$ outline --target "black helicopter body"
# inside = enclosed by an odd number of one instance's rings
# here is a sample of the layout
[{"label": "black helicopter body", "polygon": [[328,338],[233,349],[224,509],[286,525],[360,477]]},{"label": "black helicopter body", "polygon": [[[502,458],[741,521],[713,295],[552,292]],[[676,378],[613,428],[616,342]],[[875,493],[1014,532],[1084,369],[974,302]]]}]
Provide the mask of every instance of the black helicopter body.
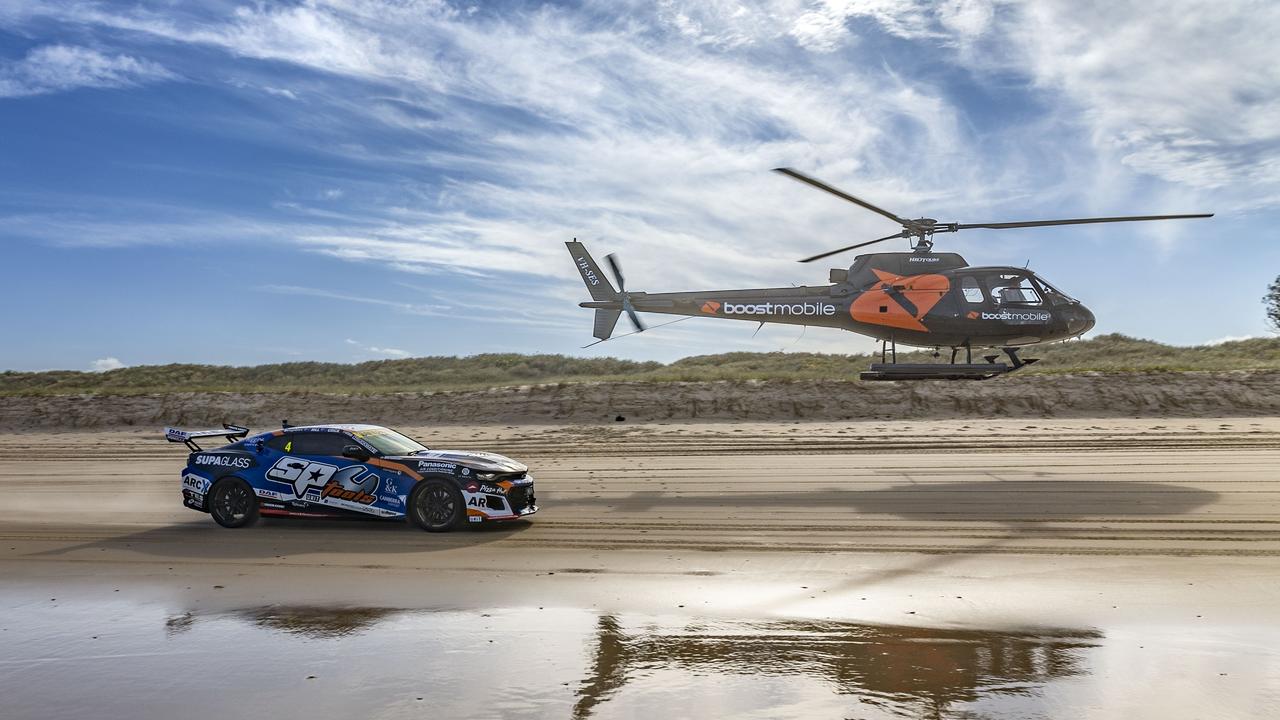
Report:
[{"label": "black helicopter body", "polygon": [[[891,235],[802,259],[806,263],[845,251],[896,238],[914,239],[912,252],[860,254],[849,268],[831,269],[829,285],[653,293],[628,292],[616,256],[605,257],[619,286],[615,289],[582,244],[575,240],[566,244],[593,299],[579,305],[595,310],[594,336],[601,341],[609,339],[620,316],[627,313],[637,332],[644,330],[638,312],[838,328],[866,335],[889,344],[952,349],[951,363],[908,367],[885,363],[867,379],[987,378],[1025,365],[1016,355],[1017,347],[1082,336],[1095,325],[1095,317],[1087,307],[1028,269],[1004,266],[972,267],[957,253],[933,253],[933,234],[978,228],[991,229],[1208,217],[1212,214],[1111,217],[970,224],[940,223],[930,218],[905,219],[793,170],[780,167],[777,171],[896,221],[903,229]],[[1002,347],[1013,365],[997,365],[990,355],[986,364],[972,365],[973,348]],[[966,368],[954,364],[958,349],[966,350]]]},{"label": "black helicopter body", "polygon": [[[637,312],[695,316],[844,329],[885,341],[920,347],[988,347],[1019,346],[1080,336],[1094,326],[1094,315],[1082,304],[1027,269],[1011,267],[970,267],[958,253],[878,253],[859,256],[850,268],[831,270],[832,285],[661,293],[629,292],[630,309]],[[624,307],[621,299],[581,243],[572,241],[568,246],[595,299],[580,306],[597,310],[596,336],[605,340]],[[593,286],[589,279],[594,275],[600,282]]]}]

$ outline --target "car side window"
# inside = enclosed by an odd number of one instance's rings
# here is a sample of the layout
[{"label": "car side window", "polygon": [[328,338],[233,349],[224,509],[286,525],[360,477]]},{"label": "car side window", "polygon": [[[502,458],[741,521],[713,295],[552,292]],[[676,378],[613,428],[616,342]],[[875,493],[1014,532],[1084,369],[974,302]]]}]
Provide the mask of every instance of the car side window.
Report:
[{"label": "car side window", "polygon": [[296,434],[288,433],[272,437],[265,443],[268,448],[280,452],[287,453],[296,452],[293,448]]},{"label": "car side window", "polygon": [[342,455],[342,450],[346,445],[351,443],[345,434],[334,432],[308,432],[297,434],[293,446],[293,453],[306,455],[338,457]]}]

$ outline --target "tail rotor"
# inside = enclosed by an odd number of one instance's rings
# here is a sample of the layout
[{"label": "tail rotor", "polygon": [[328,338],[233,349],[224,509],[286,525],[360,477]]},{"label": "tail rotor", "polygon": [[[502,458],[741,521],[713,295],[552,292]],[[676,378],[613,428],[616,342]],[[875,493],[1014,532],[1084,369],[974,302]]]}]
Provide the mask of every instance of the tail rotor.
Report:
[{"label": "tail rotor", "polygon": [[647,328],[640,319],[625,288],[625,280],[617,254],[610,253],[605,258],[616,281],[622,308],[635,328],[636,332],[642,332]]}]

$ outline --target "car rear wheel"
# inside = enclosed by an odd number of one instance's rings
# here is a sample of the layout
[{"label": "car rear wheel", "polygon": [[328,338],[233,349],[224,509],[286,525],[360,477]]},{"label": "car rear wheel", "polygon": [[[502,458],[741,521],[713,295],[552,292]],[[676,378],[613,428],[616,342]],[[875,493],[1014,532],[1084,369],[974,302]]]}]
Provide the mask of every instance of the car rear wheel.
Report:
[{"label": "car rear wheel", "polygon": [[245,481],[238,478],[225,478],[214,485],[210,492],[209,509],[214,521],[225,528],[238,528],[253,524],[259,518],[259,509],[258,500],[252,489]]},{"label": "car rear wheel", "polygon": [[444,532],[456,529],[462,525],[466,514],[461,493],[454,485],[442,480],[425,480],[417,486],[410,499],[409,516],[415,525],[429,532]]}]

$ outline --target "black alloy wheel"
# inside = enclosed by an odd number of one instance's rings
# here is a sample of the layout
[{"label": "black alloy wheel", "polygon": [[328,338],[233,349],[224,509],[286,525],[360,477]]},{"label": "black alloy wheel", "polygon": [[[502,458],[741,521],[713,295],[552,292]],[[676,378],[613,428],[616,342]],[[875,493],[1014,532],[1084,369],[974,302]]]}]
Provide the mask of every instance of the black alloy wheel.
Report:
[{"label": "black alloy wheel", "polygon": [[259,509],[258,500],[251,487],[244,481],[238,478],[225,478],[214,485],[210,492],[209,503],[210,514],[219,525],[228,528],[238,528],[253,524],[259,518]]},{"label": "black alloy wheel", "polygon": [[453,484],[442,480],[433,479],[421,482],[415,490],[410,500],[410,517],[414,524],[429,532],[445,532],[456,529],[463,524],[466,514],[461,493]]}]

